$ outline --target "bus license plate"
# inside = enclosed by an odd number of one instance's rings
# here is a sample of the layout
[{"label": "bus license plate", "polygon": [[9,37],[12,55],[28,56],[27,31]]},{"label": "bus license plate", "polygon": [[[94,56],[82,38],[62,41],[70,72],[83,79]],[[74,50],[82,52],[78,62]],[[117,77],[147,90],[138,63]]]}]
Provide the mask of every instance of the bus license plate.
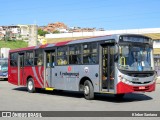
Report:
[{"label": "bus license plate", "polygon": [[139,87],[140,90],[145,89],[145,88],[146,87],[143,86]]}]

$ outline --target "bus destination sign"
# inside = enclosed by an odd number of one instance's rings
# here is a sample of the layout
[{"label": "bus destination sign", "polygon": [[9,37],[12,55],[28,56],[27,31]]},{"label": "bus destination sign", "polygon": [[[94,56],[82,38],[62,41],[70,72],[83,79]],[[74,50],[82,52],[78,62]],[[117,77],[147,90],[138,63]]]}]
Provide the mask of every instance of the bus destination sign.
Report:
[{"label": "bus destination sign", "polygon": [[121,37],[120,41],[123,42],[132,42],[145,43],[150,43],[150,39],[148,38],[135,36],[125,36]]}]

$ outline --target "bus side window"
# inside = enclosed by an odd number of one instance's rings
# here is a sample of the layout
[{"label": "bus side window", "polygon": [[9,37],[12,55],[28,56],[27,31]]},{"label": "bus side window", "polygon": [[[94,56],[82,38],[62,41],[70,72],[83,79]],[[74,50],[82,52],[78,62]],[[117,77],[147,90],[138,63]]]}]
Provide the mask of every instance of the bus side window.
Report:
[{"label": "bus side window", "polygon": [[17,66],[17,63],[18,59],[17,61],[18,55],[17,53],[11,53],[10,56],[10,65],[13,66]]},{"label": "bus side window", "polygon": [[38,49],[40,50],[35,50],[34,64],[34,65],[38,65],[39,66],[43,65],[43,53],[42,49]]},{"label": "bus side window", "polygon": [[61,47],[57,48],[57,65],[64,65],[68,64],[67,56],[68,58],[67,51],[68,51],[66,45],[65,47]]},{"label": "bus side window", "polygon": [[40,59],[38,59],[37,63],[38,61],[38,65],[42,65],[42,60]]},{"label": "bus side window", "polygon": [[81,45],[80,44],[78,45],[70,46],[69,49],[69,64],[81,64],[82,63],[81,60]]},{"label": "bus side window", "polygon": [[97,48],[97,43],[87,43],[89,44],[84,44],[83,47],[83,64],[97,64],[98,63]]},{"label": "bus side window", "polygon": [[33,51],[27,51],[26,53],[25,62],[25,66],[29,66],[33,65]]}]

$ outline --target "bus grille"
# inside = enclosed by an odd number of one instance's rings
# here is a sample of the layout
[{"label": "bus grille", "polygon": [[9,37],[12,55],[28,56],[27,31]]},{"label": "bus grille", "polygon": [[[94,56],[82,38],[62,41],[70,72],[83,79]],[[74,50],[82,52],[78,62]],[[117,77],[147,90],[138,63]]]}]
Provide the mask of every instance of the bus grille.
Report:
[{"label": "bus grille", "polygon": [[151,82],[152,81],[142,82],[144,83],[140,82],[136,82],[132,81],[133,84],[146,84]]},{"label": "bus grille", "polygon": [[154,75],[152,74],[129,74],[130,76],[135,77],[149,77]]}]

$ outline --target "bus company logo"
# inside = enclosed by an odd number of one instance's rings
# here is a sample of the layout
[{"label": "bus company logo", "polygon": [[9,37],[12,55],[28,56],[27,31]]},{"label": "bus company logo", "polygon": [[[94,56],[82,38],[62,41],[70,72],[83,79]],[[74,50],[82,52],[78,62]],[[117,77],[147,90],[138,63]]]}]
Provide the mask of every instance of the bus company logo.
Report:
[{"label": "bus company logo", "polygon": [[11,114],[11,112],[2,112],[2,117],[12,117]]},{"label": "bus company logo", "polygon": [[85,73],[88,73],[89,72],[89,68],[87,67],[84,68]]},{"label": "bus company logo", "polygon": [[72,68],[71,66],[68,66],[68,72],[71,72]]}]

